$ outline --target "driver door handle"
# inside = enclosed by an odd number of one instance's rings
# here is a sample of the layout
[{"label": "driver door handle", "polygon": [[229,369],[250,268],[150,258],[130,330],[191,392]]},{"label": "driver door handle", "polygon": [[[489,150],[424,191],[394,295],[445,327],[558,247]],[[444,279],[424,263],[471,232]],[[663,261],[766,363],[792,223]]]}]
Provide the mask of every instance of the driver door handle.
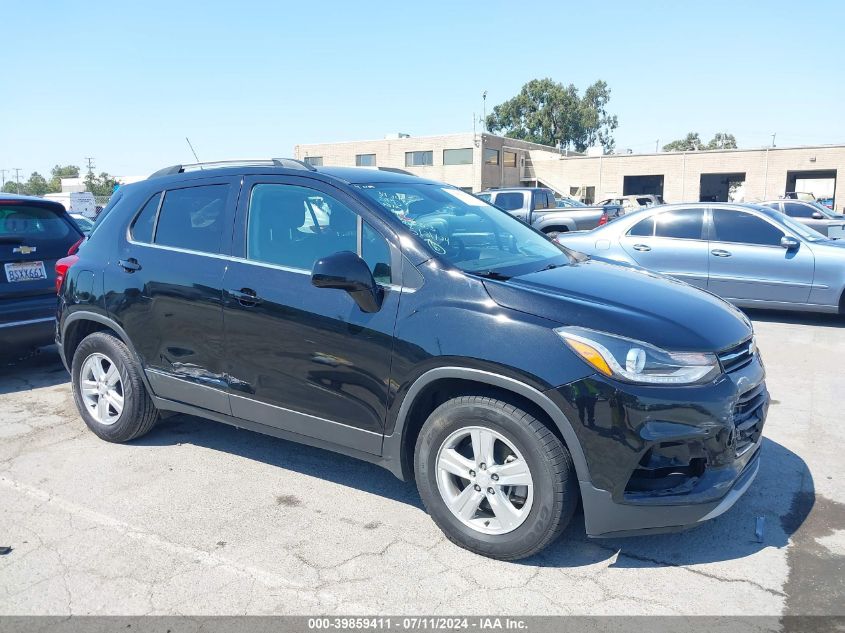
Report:
[{"label": "driver door handle", "polygon": [[641,252],[645,252],[650,251],[652,250],[650,246],[643,244],[635,244],[634,246],[633,244],[633,249]]},{"label": "driver door handle", "polygon": [[227,290],[228,294],[237,301],[241,306],[248,307],[252,307],[261,303],[262,299],[258,297],[255,291],[249,288],[243,288],[239,290]]},{"label": "driver door handle", "polygon": [[721,249],[715,249],[711,251],[711,254],[718,257],[730,257],[731,253],[728,251]]}]

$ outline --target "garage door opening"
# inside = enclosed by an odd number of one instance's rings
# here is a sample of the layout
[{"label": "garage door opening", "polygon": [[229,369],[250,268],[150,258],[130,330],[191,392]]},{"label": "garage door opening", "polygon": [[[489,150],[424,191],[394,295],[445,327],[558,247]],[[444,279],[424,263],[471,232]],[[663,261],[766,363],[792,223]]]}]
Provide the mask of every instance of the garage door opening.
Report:
[{"label": "garage door opening", "polygon": [[745,183],[746,175],[743,171],[734,173],[722,173],[702,174],[700,178],[700,189],[699,202],[745,202]]},{"label": "garage door opening", "polygon": [[664,187],[664,175],[641,175],[639,176],[625,176],[623,183],[623,195],[638,195],[645,194],[658,195],[662,196]]},{"label": "garage door opening", "polygon": [[785,193],[787,197],[804,197],[796,194],[811,194],[822,203],[832,206],[835,195],[837,170],[804,170],[800,171],[788,171],[787,175]]}]

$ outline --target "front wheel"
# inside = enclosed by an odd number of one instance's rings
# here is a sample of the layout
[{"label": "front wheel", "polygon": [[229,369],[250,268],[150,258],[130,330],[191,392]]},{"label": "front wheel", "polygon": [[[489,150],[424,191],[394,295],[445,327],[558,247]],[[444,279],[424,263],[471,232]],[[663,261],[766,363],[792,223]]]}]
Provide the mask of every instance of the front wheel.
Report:
[{"label": "front wheel", "polygon": [[417,485],[426,509],[448,538],[459,546],[489,557],[505,560],[525,558],[540,551],[557,538],[571,518],[577,503],[576,479],[569,452],[551,431],[532,415],[503,401],[481,396],[465,396],[447,401],[432,413],[421,430],[415,452],[415,470]]}]

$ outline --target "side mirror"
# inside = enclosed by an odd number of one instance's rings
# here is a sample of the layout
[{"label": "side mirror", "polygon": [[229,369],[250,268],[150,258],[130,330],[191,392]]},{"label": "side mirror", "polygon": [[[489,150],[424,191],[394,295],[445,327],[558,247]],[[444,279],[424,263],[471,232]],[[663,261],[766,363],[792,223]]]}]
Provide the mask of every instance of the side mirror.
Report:
[{"label": "side mirror", "polygon": [[822,219],[824,218],[823,214],[819,211],[814,211],[812,214],[812,218],[815,219]]},{"label": "side mirror", "polygon": [[787,250],[794,250],[799,248],[800,243],[796,238],[788,236],[781,237],[780,245]]},{"label": "side mirror", "polygon": [[372,313],[380,310],[382,299],[382,291],[377,285],[367,264],[355,253],[348,251],[342,251],[319,259],[313,266],[311,278],[312,285],[319,288],[327,288],[344,290],[349,294],[363,312]]}]

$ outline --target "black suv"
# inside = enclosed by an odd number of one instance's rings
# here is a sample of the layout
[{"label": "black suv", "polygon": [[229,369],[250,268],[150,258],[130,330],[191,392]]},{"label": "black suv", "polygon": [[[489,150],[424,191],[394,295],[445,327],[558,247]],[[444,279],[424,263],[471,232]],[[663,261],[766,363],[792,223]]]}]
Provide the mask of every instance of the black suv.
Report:
[{"label": "black suv", "polygon": [[7,357],[23,353],[34,347],[50,344],[54,339],[57,283],[54,268],[57,261],[65,256],[84,236],[60,203],[36,197],[0,193],[0,317],[0,356]]},{"label": "black suv", "polygon": [[162,411],[187,413],[352,455],[383,466],[402,479],[414,479],[428,512],[451,540],[473,551],[500,559],[517,559],[538,552],[558,536],[582,500],[587,534],[599,536],[690,526],[723,513],[748,488],[757,471],[768,395],[749,320],[723,300],[679,282],[640,270],[596,261],[557,245],[532,228],[460,189],[389,170],[313,166],[287,159],[242,164],[168,167],[142,182],[119,188],[68,270],[61,290],[57,342],[72,376],[74,397],[87,426],[104,440],[124,443],[150,431]]}]

